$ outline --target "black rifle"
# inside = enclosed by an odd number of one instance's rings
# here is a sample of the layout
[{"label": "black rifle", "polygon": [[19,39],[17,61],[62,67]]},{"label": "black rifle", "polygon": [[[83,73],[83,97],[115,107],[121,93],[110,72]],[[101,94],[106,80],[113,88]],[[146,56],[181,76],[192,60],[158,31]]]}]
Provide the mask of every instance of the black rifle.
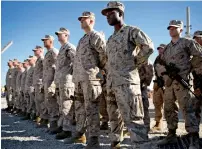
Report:
[{"label": "black rifle", "polygon": [[168,75],[171,79],[175,80],[180,83],[183,87],[191,92],[196,98],[200,100],[198,97],[191,89],[192,86],[178,74],[180,71],[181,70],[174,65],[176,64],[170,63],[168,65],[164,62],[166,61],[161,60],[161,64],[165,66],[166,72],[163,72],[162,75]]}]

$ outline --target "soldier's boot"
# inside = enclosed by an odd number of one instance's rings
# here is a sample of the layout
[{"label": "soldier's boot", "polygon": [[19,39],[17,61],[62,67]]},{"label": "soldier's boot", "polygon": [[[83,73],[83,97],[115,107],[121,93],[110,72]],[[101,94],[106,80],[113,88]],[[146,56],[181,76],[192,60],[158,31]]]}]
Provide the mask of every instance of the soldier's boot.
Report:
[{"label": "soldier's boot", "polygon": [[64,141],[65,144],[79,143],[87,144],[86,143],[86,138],[85,134],[77,132],[76,132],[74,136],[70,138],[66,138]]},{"label": "soldier's boot", "polygon": [[103,122],[100,127],[100,130],[108,130],[108,123],[107,122]]},{"label": "soldier's boot", "polygon": [[12,113],[15,114],[16,114],[17,110],[16,106],[15,108],[14,106]]},{"label": "soldier's boot", "polygon": [[49,123],[47,119],[43,119],[38,125],[37,123],[37,128],[47,128]]},{"label": "soldier's boot", "polygon": [[120,141],[115,141],[111,143],[111,149],[120,149],[121,148],[120,143]]},{"label": "soldier's boot", "polygon": [[63,130],[62,132],[57,134],[55,138],[58,140],[59,140],[71,137],[72,136],[72,132],[70,131],[65,131]]},{"label": "soldier's boot", "polygon": [[35,121],[36,117],[36,113],[31,113],[30,117],[31,119],[31,120]]},{"label": "soldier's boot", "polygon": [[86,145],[85,149],[100,149],[100,147],[99,140],[97,136],[92,136],[94,137],[90,137],[87,143],[87,147]]},{"label": "soldier's boot", "polygon": [[36,116],[35,121],[36,123],[40,123],[41,119],[39,116]]},{"label": "soldier's boot", "polygon": [[21,117],[25,117],[26,116],[26,112],[22,112],[20,115]]},{"label": "soldier's boot", "polygon": [[169,129],[168,135],[163,139],[158,141],[157,144],[158,145],[162,145],[176,143],[177,141],[176,130],[173,130]]},{"label": "soldier's boot", "polygon": [[157,122],[156,120],[156,124],[152,127],[150,131],[153,132],[163,131],[162,130],[162,122],[161,121]]},{"label": "soldier's boot", "polygon": [[51,121],[50,124],[49,132],[51,135],[51,131],[56,129],[57,127],[57,121]]},{"label": "soldier's boot", "polygon": [[58,127],[56,127],[56,128],[51,130],[50,133],[51,134],[55,134],[60,133],[64,130],[62,130],[62,126]]},{"label": "soldier's boot", "polygon": [[30,113],[26,113],[26,116],[21,119],[23,120],[29,120],[30,118]]},{"label": "soldier's boot", "polygon": [[200,148],[199,143],[199,133],[191,133],[189,134],[190,144],[189,149],[199,149]]}]

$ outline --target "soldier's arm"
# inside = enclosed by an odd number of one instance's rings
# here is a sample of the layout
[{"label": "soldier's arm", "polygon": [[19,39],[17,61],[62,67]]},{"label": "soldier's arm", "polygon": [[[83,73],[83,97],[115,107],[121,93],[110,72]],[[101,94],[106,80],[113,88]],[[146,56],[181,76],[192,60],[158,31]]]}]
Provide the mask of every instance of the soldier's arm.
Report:
[{"label": "soldier's arm", "polygon": [[106,42],[104,38],[101,34],[97,33],[96,33],[91,37],[90,42],[91,46],[99,53],[99,60],[100,64],[99,62],[99,67],[102,68],[105,66],[107,58],[106,60]]},{"label": "soldier's arm", "polygon": [[131,41],[137,46],[134,52],[136,53],[135,55],[137,63],[140,64],[144,63],[149,57],[153,52],[154,50],[153,42],[152,41],[144,32],[139,29],[135,27],[134,28],[130,30],[130,41]]},{"label": "soldier's arm", "polygon": [[76,54],[76,48],[72,46],[71,46],[69,50],[66,51],[68,52],[67,55],[69,55],[70,59],[72,63],[74,62],[74,58]]},{"label": "soldier's arm", "polygon": [[196,57],[194,56],[198,57],[202,57],[202,46],[198,43],[193,40],[187,39],[185,39],[185,43],[186,45],[185,50],[188,50],[188,53],[193,56]]}]

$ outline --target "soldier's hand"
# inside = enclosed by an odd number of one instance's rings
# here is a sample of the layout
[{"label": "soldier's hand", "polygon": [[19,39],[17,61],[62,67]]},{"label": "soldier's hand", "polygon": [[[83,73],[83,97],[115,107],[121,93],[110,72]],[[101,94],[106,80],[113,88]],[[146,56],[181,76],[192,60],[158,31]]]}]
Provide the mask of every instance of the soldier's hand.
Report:
[{"label": "soldier's hand", "polygon": [[194,90],[195,95],[198,97],[202,95],[201,90],[198,88]]}]

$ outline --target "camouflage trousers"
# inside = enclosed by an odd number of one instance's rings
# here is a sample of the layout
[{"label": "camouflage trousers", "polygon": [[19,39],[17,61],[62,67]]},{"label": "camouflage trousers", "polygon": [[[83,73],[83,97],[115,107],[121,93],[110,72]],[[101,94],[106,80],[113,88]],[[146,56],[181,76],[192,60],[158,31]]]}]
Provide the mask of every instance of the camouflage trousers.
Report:
[{"label": "camouflage trousers", "polygon": [[58,105],[56,96],[53,90],[54,90],[56,89],[51,87],[52,81],[48,81],[44,83],[45,100],[45,106],[46,106],[48,111],[49,119],[50,123],[52,121],[57,121],[59,117],[59,105]]},{"label": "camouflage trousers", "polygon": [[20,104],[20,109],[24,112],[28,111],[27,110],[27,105],[26,96],[26,92],[24,90],[22,93],[21,91],[22,97]]},{"label": "camouflage trousers", "polygon": [[16,94],[16,99],[14,107],[17,107],[15,108],[20,109],[20,104],[22,96],[21,95],[20,91],[19,90]]},{"label": "camouflage trousers", "polygon": [[10,89],[9,88],[6,92],[6,97],[7,105],[10,106],[11,106],[12,97],[12,93]]},{"label": "camouflage trousers", "polygon": [[185,127],[186,131],[190,133],[197,132],[199,131],[199,127],[198,122],[195,115],[194,105],[195,97],[186,89],[180,84],[176,81],[174,80],[170,86],[168,88],[166,85],[165,89],[163,99],[164,97],[164,113],[167,124],[168,129],[175,130],[177,129],[178,125],[178,107],[176,103],[176,99],[177,100],[179,104],[179,108],[182,110],[185,121]]},{"label": "camouflage trousers", "polygon": [[100,97],[100,99],[99,110],[102,117],[101,119],[102,123],[108,122],[109,121],[109,117],[107,111],[107,105],[106,100],[107,96],[107,92],[105,88],[102,88],[102,93]]},{"label": "camouflage trousers", "polygon": [[149,110],[149,106],[148,93],[147,86],[145,86],[141,88],[142,97],[143,105],[144,112],[144,116],[143,120],[145,125],[148,129],[149,131],[150,127],[150,121]]},{"label": "camouflage trousers", "polygon": [[147,130],[145,126],[144,125],[143,118],[144,114],[143,109],[143,105],[141,95],[140,85],[137,85],[126,84],[122,85],[110,88],[107,88],[107,109],[109,116],[111,131],[110,137],[111,141],[122,141],[123,138],[122,138],[124,123],[127,128],[130,134],[130,137],[132,141],[137,141],[135,142],[144,141],[147,137]]},{"label": "camouflage trousers", "polygon": [[29,104],[27,108],[27,112],[30,113],[36,113],[35,99],[35,94],[34,87],[30,87],[29,94]]},{"label": "camouflage trousers", "polygon": [[74,86],[70,87],[69,88],[68,82],[63,82],[59,83],[59,92],[56,93],[58,105],[59,105],[59,111],[60,117],[58,121],[58,126],[62,126],[63,130],[66,131],[72,131],[74,127],[72,124],[73,123],[74,107],[74,103],[72,99],[73,98],[69,98],[74,95]]},{"label": "camouflage trousers", "polygon": [[16,91],[14,91],[12,97],[13,97],[12,101],[13,103],[13,107],[17,108],[18,100],[18,92]]},{"label": "camouflage trousers", "polygon": [[87,82],[80,82],[75,84],[75,107],[76,127],[76,131],[84,134],[87,128],[88,136],[90,137],[95,136],[99,136],[100,127],[99,108],[99,96],[101,95],[102,89],[99,81],[91,81]]},{"label": "camouflage trousers", "polygon": [[157,88],[157,90],[154,90],[153,93],[153,102],[155,109],[154,107],[155,113],[155,120],[156,122],[160,122],[161,121],[163,116],[162,112],[163,108],[163,93],[164,95],[163,90],[162,88]]},{"label": "camouflage trousers", "polygon": [[35,114],[36,112],[36,116],[39,116],[43,114],[42,108],[43,109],[41,106],[44,104],[42,104],[44,101],[44,95],[45,94],[41,93],[41,89],[42,85],[35,85],[34,88],[35,90],[34,95],[35,93],[34,99],[36,111]]}]

